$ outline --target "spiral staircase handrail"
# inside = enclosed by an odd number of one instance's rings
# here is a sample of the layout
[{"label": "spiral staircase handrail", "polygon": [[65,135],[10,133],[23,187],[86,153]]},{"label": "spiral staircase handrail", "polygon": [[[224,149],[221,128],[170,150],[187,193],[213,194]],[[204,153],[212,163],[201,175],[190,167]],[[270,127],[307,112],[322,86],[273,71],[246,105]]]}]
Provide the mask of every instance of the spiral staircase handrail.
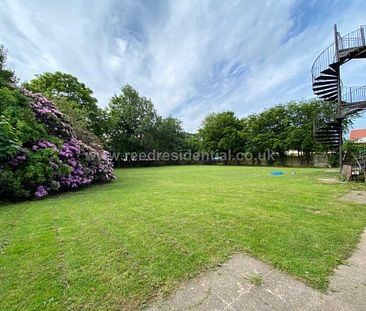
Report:
[{"label": "spiral staircase handrail", "polygon": [[336,61],[336,55],[335,44],[333,43],[330,45],[320,54],[318,56],[314,62],[311,69],[312,75],[313,80],[320,76],[321,71],[322,71],[328,68],[330,64],[335,63]]},{"label": "spiral staircase handrail", "polygon": [[[337,62],[336,55],[336,50],[335,43],[333,43],[329,46],[317,57],[312,66],[312,71],[311,69],[313,81],[320,76],[321,72],[327,69],[329,65],[333,64]],[[341,50],[360,47],[364,46],[364,34],[366,34],[366,25],[363,25],[358,29],[347,34],[342,36],[337,36],[339,48]]]}]

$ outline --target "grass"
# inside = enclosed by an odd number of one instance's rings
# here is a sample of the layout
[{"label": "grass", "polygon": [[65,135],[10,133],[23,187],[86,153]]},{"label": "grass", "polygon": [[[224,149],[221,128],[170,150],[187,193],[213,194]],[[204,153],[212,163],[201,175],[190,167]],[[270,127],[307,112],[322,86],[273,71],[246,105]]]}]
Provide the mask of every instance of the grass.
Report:
[{"label": "grass", "polygon": [[352,188],[364,186],[345,184],[328,185],[319,183],[318,178],[332,175],[319,169],[280,169],[285,172],[285,176],[270,176],[273,168],[214,166],[178,166],[172,167],[128,169],[116,170],[117,180],[113,183],[89,187],[81,191],[50,197],[44,200],[0,205],[0,310],[81,310],[119,310],[140,308],[154,296],[169,293],[182,281],[222,262],[234,252],[244,251],[300,279],[315,288],[322,290],[326,289],[328,277],[336,266],[353,250],[366,223],[366,206],[342,201],[338,198]]},{"label": "grass", "polygon": [[248,281],[254,285],[259,286],[263,284],[263,277],[259,275],[253,274],[255,275],[251,275],[248,277]]}]

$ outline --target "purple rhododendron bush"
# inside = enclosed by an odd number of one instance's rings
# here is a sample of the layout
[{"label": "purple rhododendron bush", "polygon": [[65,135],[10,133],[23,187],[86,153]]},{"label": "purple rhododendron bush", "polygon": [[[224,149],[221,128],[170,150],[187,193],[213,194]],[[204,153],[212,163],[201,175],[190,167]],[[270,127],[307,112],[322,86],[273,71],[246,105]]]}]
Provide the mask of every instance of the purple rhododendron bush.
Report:
[{"label": "purple rhododendron bush", "polygon": [[113,166],[108,152],[101,149],[96,149],[84,143],[77,138],[71,125],[66,118],[51,101],[39,94],[33,94],[26,90],[2,88],[0,92],[0,131],[1,135],[0,142],[0,200],[36,197],[41,198],[53,193],[75,189],[97,182],[107,182],[114,179]]}]

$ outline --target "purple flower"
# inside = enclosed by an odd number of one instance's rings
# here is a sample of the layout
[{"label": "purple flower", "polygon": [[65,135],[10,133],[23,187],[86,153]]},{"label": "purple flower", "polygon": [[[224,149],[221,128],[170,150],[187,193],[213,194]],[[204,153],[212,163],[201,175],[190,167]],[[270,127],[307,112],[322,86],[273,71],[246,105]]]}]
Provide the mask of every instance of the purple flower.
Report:
[{"label": "purple flower", "polygon": [[52,162],[51,163],[50,161],[49,166],[55,169],[58,169],[59,167],[56,163]]},{"label": "purple flower", "polygon": [[44,185],[39,185],[36,190],[35,194],[34,194],[37,198],[41,198],[46,196],[48,195],[48,191],[47,191],[46,187],[42,186]]},{"label": "purple flower", "polygon": [[[59,147],[51,141],[39,140],[28,148],[24,148],[6,164],[15,171],[24,168],[20,164],[33,156],[43,149],[49,148],[55,152],[44,162],[46,166],[53,168],[52,175],[44,174],[45,180],[43,185],[38,185],[34,194],[35,197],[40,198],[47,196],[50,191],[58,191],[73,188],[77,188],[91,183],[95,181],[109,181],[114,179],[112,162],[108,153],[103,151],[99,152],[77,139],[73,130],[68,120],[57,108],[52,102],[40,94],[35,94],[23,89],[23,93],[27,96],[31,98],[30,106],[33,111],[38,122],[42,123],[45,127],[49,136],[54,138],[58,138],[63,144]],[[95,158],[91,158],[87,156],[94,153],[99,155]],[[45,158],[51,153],[44,153]],[[65,172],[60,175],[59,172]],[[29,150],[33,151],[28,154]]]}]

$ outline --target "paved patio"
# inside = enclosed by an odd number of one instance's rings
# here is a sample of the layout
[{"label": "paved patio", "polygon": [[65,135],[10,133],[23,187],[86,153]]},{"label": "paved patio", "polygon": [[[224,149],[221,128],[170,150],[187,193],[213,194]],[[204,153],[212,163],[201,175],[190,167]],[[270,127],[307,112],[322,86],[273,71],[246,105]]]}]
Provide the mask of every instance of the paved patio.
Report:
[{"label": "paved patio", "polygon": [[235,255],[220,267],[185,283],[172,295],[165,300],[157,301],[146,309],[150,311],[161,310],[226,310],[230,311],[253,310],[345,310],[366,310],[366,229],[362,235],[358,248],[345,264],[338,267],[331,279],[328,294],[322,294],[301,282],[251,257],[240,254]]}]

